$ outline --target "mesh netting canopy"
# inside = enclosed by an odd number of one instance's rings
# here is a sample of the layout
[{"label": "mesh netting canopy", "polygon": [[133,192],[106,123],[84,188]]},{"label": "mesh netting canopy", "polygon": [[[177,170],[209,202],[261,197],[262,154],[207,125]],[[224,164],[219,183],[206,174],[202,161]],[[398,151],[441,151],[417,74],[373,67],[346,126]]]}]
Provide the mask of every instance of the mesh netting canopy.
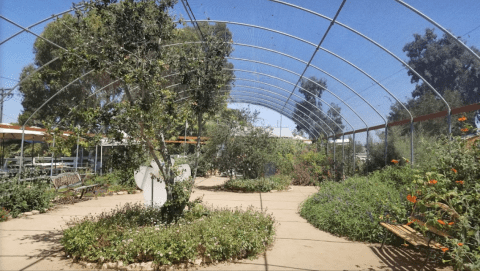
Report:
[{"label": "mesh netting canopy", "polygon": [[[228,57],[235,78],[230,91],[229,102],[256,104],[275,111],[292,120],[312,137],[324,136],[328,137],[365,132],[396,125],[387,121],[393,104],[405,111],[407,118],[397,124],[412,123],[422,116],[411,113],[405,104],[415,87],[411,80],[412,75],[420,78],[416,84],[423,84],[436,98],[444,103],[446,124],[450,126],[450,117],[454,111],[437,89],[430,84],[432,79],[422,77],[423,72],[408,65],[404,50],[405,44],[412,41],[415,33],[422,35],[427,28],[435,29],[437,35],[450,38],[466,51],[472,61],[480,61],[480,57],[464,43],[460,36],[475,26],[477,16],[460,16],[480,9],[479,1],[470,1],[457,4],[450,1],[409,1],[395,0],[357,1],[335,0],[322,1],[238,0],[180,0],[171,14],[183,19],[192,27],[198,27],[199,23],[226,24],[232,35],[231,43],[235,51]],[[31,30],[37,25],[47,22],[64,13],[73,12],[73,8],[54,15],[29,26],[22,25],[1,15],[11,33],[1,35],[0,47],[24,32],[39,38],[38,31]],[[310,84],[321,88],[320,94],[311,92],[311,88],[303,87]],[[324,118],[315,118],[311,108],[323,112]],[[422,115],[438,113],[436,108],[427,108]],[[334,116],[341,118],[342,127],[337,120],[333,120]],[[8,90],[12,92],[18,87],[19,83]],[[429,13],[443,15],[430,18]],[[477,33],[472,42],[480,41]],[[467,110],[478,110],[475,106]]]}]

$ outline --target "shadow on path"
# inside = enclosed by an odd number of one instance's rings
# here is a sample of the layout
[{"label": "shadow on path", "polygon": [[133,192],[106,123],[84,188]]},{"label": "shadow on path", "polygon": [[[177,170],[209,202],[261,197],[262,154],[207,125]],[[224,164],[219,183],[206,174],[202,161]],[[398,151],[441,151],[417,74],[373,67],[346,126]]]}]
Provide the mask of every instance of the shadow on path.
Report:
[{"label": "shadow on path", "polygon": [[[396,271],[422,270],[423,265],[426,257],[426,251],[422,250],[417,250],[400,247],[386,246],[381,250],[379,246],[371,246],[370,248],[375,254],[386,266],[380,266],[377,268],[385,269],[387,268]],[[433,271],[440,269],[447,267],[436,261],[432,258],[435,253],[431,253],[430,258],[424,270]]]}]

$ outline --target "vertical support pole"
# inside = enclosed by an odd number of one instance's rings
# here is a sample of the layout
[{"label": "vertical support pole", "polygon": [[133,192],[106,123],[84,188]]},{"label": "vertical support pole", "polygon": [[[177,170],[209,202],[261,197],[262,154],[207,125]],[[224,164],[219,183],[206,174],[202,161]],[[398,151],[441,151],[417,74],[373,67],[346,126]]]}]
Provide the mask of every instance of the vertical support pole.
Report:
[{"label": "vertical support pole", "polygon": [[280,114],[280,139],[282,136],[282,114]]},{"label": "vertical support pole", "polygon": [[356,148],[355,144],[356,146],[355,137],[355,130],[353,133],[353,174],[355,174],[355,170],[356,166],[355,165],[356,155],[356,151],[355,146]]},{"label": "vertical support pole", "polygon": [[33,165],[34,152],[34,148],[35,144],[34,146],[35,142],[33,137],[32,139],[32,150],[31,154],[32,162],[32,167]]},{"label": "vertical support pole", "polygon": [[100,162],[100,175],[103,175],[103,143],[101,146]]},{"label": "vertical support pole", "polygon": [[19,167],[18,176],[17,180],[20,180],[23,166],[24,149],[25,133],[25,125],[22,125],[22,133],[21,148],[21,152],[20,163]]},{"label": "vertical support pole", "polygon": [[77,142],[76,155],[75,170],[75,172],[77,172],[78,164],[78,160],[79,144],[79,136],[77,133]]},{"label": "vertical support pole", "polygon": [[448,113],[447,121],[448,123],[448,137],[451,138],[451,110],[449,110]]},{"label": "vertical support pole", "polygon": [[151,176],[151,206],[153,209],[154,205],[153,197],[154,195],[154,178],[155,177]]},{"label": "vertical support pole", "polygon": [[368,172],[368,166],[369,150],[369,130],[367,127],[366,136],[366,155],[365,166],[366,164],[365,170],[366,175]]},{"label": "vertical support pole", "polygon": [[411,166],[413,169],[414,159],[414,148],[413,150],[414,146],[413,147],[414,130],[413,121],[411,121],[410,124],[410,129],[411,137],[410,141],[411,155]]},{"label": "vertical support pole", "polygon": [[333,166],[334,171],[334,175],[336,178],[336,173],[337,175],[336,170],[336,139],[337,138],[333,137],[333,156],[334,168]]},{"label": "vertical support pole", "polygon": [[[52,150],[51,161],[51,168],[50,177],[54,176],[53,175],[53,167],[54,157],[54,153]],[[55,147],[55,134],[54,134],[53,139],[53,143],[52,145],[54,145],[51,147]]]},{"label": "vertical support pole", "polygon": [[387,160],[388,156],[387,158],[388,146],[388,127],[386,124],[385,129],[385,136],[384,141],[385,149],[384,153],[385,165],[386,166],[388,162]]},{"label": "vertical support pole", "polygon": [[4,156],[5,152],[4,148],[5,149],[4,143],[5,139],[3,134],[2,139],[2,151],[1,164],[2,168],[4,164]]},{"label": "vertical support pole", "polygon": [[344,137],[344,133],[343,131],[342,138],[342,179],[344,178],[345,174],[345,169],[344,171],[345,165],[345,150],[344,143],[345,145]]},{"label": "vertical support pole", "polygon": [[96,176],[97,172],[97,159],[98,145],[96,145],[95,148],[95,153],[94,168],[94,173]]},{"label": "vertical support pole", "polygon": [[187,121],[186,119],[185,129],[185,133],[184,144],[185,145],[184,148],[184,156],[186,156],[186,150],[187,146],[186,142],[187,128],[187,124],[188,126]]}]

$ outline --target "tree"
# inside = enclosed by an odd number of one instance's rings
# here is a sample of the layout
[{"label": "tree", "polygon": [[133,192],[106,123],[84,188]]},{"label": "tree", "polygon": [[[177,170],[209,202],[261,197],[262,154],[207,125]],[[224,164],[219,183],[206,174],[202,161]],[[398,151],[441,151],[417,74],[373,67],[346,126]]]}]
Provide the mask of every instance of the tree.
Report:
[{"label": "tree", "polygon": [[[63,69],[64,61],[61,59],[56,60],[40,70],[35,74],[31,75],[34,70],[56,58],[61,56],[64,50],[38,37],[34,44],[34,50],[35,56],[34,63],[23,68],[20,79],[23,79],[30,75],[32,76],[21,84],[19,90],[22,96],[22,101],[23,111],[19,118],[19,122],[23,124],[31,115],[36,109],[70,82],[82,75],[86,71],[80,66],[74,66],[69,69]],[[118,94],[118,84],[113,84],[102,92],[97,95],[92,95],[97,86],[101,86],[106,85],[112,82],[107,74],[100,72],[87,75],[80,80],[69,86],[67,90],[55,97],[52,101],[37,112],[32,118],[32,124],[39,125],[43,125],[41,121],[55,122],[59,122],[68,116],[72,107],[79,106],[85,106],[89,107],[96,106],[102,102],[107,102]],[[84,41],[74,36],[71,29],[77,20],[71,15],[67,13],[55,21],[47,25],[41,36],[64,48],[74,48]],[[67,123],[74,123],[78,120],[69,119]],[[85,99],[91,95],[90,99]]]},{"label": "tree", "polygon": [[[452,109],[480,101],[480,62],[473,58],[470,53],[446,34],[439,40],[433,29],[426,29],[425,35],[414,34],[414,41],[407,43],[403,49],[409,58],[408,64],[434,87],[444,98]],[[445,110],[446,106],[420,78],[408,69],[408,74],[411,78],[411,83],[416,84],[412,94],[412,98],[407,101],[406,106],[415,117]],[[446,119],[435,119],[415,124],[415,130],[427,133],[429,135],[447,134],[447,128]],[[400,104],[396,103],[392,106],[388,121],[396,121],[409,118],[409,116]],[[460,134],[461,125],[452,117],[452,134]],[[409,126],[402,129],[404,135],[408,132]],[[472,46],[472,50],[479,54],[479,50]],[[474,117],[469,118],[473,125]],[[473,116],[473,112],[467,115]]]},{"label": "tree", "polygon": [[[340,115],[335,111],[336,109],[339,113],[342,109],[337,105],[332,102],[326,115],[322,110],[322,104],[319,100],[321,97],[323,92],[327,87],[326,80],[313,77],[308,78],[311,80],[303,79],[301,81],[301,87],[299,91],[304,97],[303,101],[295,105],[295,115],[293,115],[293,120],[297,125],[296,129],[309,134],[311,138],[318,138],[320,134],[315,134],[307,128],[314,127],[321,132],[321,126],[327,133],[331,133],[330,129],[325,127],[325,123],[333,130],[335,134],[341,133],[344,127]],[[337,123],[341,128],[334,124]],[[326,116],[328,115],[333,121]],[[335,110],[331,108],[335,108]]]},{"label": "tree", "polygon": [[256,127],[252,124],[256,122],[259,111],[252,112],[248,109],[244,109],[240,111],[231,109],[226,111],[225,117],[217,124],[209,125],[209,139],[204,149],[204,159],[222,172],[228,172],[232,178],[232,171],[243,174],[244,178],[254,179],[260,177],[264,174],[265,166],[268,162],[273,160],[273,155],[277,142],[277,138],[272,138],[268,127]]},{"label": "tree", "polygon": [[[117,140],[123,140],[126,134],[129,145],[142,144],[158,166],[167,191],[167,201],[164,206],[169,221],[173,221],[183,212],[191,190],[176,189],[174,179],[177,173],[173,167],[165,141],[177,133],[176,127],[184,124],[187,117],[193,115],[198,122],[198,147],[204,120],[224,106],[225,98],[219,90],[229,81],[229,76],[222,71],[231,48],[223,43],[221,39],[213,35],[203,35],[204,44],[187,44],[180,46],[164,46],[177,42],[182,31],[176,28],[175,19],[169,15],[169,9],[173,7],[175,1],[171,0],[120,1],[100,0],[93,0],[83,3],[83,7],[75,12],[78,20],[73,26],[74,37],[84,41],[75,47],[67,47],[68,51],[62,55],[65,64],[62,68],[82,67],[84,71],[106,72],[111,79],[121,81],[121,101],[108,107],[103,106],[81,112],[81,116],[87,116],[94,122],[107,126],[110,137]],[[167,87],[174,79],[185,86],[184,100],[179,101],[180,93]],[[177,74],[166,79],[165,74]]]},{"label": "tree", "polygon": [[[409,59],[408,64],[414,69],[424,78],[442,95],[448,90],[460,93],[464,102],[476,102],[480,101],[480,62],[472,57],[468,51],[462,47],[452,38],[444,34],[442,38],[438,40],[433,28],[432,30],[427,28],[424,35],[414,34],[414,41],[406,44],[403,49]],[[420,78],[413,73],[412,71],[408,70],[408,75],[411,76],[411,82],[416,84],[415,90],[412,93],[412,97],[416,98],[428,93],[432,92],[424,82],[420,82]],[[472,46],[471,49],[478,54],[480,54],[480,50]]]}]

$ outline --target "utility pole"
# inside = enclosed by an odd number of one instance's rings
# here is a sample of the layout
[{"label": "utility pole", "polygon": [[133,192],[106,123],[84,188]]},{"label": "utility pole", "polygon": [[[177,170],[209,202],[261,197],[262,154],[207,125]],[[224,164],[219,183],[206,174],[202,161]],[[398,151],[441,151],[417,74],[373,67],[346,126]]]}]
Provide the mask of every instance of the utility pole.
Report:
[{"label": "utility pole", "polygon": [[[0,123],[3,123],[3,109],[4,99],[5,101],[7,94],[6,96],[5,91],[11,90],[12,89],[4,88],[0,88]],[[10,96],[9,94],[8,96]]]}]

